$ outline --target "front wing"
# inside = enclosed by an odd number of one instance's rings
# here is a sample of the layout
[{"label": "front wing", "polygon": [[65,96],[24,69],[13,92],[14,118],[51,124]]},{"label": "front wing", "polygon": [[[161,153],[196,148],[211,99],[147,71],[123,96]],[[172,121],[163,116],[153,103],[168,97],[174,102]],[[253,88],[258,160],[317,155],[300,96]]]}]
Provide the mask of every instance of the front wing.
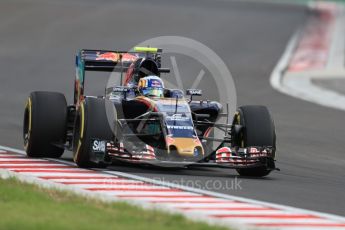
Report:
[{"label": "front wing", "polygon": [[[177,161],[173,160],[161,160],[155,153],[155,149],[148,145],[144,146],[140,151],[132,152],[127,151],[121,143],[119,145],[115,145],[110,142],[95,139],[90,149],[90,159],[96,163],[103,162],[110,164],[113,162],[118,161],[133,164],[150,165],[162,167],[221,167],[237,169],[244,168],[264,167],[270,170],[276,169],[274,161],[274,147],[257,147],[237,148],[225,147],[219,148],[216,152],[215,161],[205,161],[204,159],[196,161],[190,159]],[[95,148],[96,145],[104,146],[104,148]]]}]

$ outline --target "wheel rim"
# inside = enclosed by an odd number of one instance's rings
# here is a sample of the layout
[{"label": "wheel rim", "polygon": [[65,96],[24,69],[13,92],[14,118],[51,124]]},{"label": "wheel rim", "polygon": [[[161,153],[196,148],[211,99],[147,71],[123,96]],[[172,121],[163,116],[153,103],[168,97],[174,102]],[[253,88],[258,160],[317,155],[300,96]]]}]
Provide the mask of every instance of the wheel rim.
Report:
[{"label": "wheel rim", "polygon": [[[242,130],[239,134],[239,140],[237,142],[239,143],[235,143],[235,147],[236,146],[243,148],[245,147],[245,144],[243,132]],[[235,116],[233,122],[234,125],[241,125],[241,116],[239,111],[238,110],[235,114]]]}]

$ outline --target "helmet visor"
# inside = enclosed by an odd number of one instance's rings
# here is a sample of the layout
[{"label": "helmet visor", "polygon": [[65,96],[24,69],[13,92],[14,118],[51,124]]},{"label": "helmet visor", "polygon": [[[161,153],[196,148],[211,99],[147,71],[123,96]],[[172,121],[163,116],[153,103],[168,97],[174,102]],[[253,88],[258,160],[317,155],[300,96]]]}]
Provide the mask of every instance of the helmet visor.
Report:
[{"label": "helmet visor", "polygon": [[143,88],[142,91],[142,95],[146,96],[157,97],[163,97],[163,90],[164,92],[163,88],[155,88],[149,87],[147,88]]}]

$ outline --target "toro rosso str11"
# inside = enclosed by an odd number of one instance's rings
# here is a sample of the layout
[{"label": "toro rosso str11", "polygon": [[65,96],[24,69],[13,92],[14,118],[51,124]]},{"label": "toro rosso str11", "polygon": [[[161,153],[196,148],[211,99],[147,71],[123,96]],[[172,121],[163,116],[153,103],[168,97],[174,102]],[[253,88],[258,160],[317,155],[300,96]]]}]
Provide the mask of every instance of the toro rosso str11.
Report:
[{"label": "toro rosso str11", "polygon": [[[201,90],[195,89],[188,89],[185,94],[181,89],[169,89],[164,87],[164,83],[160,77],[160,73],[168,73],[169,69],[161,67],[161,49],[146,47],[137,47],[131,52],[95,50],[80,50],[76,57],[76,73],[73,105],[67,105],[65,97],[62,93],[41,91],[31,93],[26,104],[24,117],[23,132],[24,143],[26,152],[29,157],[42,157],[57,158],[61,156],[66,149],[72,151],[74,160],[79,167],[105,167],[115,161],[146,164],[181,166],[200,166],[227,167],[236,169],[240,175],[258,177],[265,176],[275,169],[276,135],[273,121],[267,108],[263,106],[241,106],[231,118],[228,111],[223,112],[223,106],[215,101],[194,100],[202,94]],[[117,72],[121,74],[120,84],[106,88],[103,96],[95,97],[83,95],[86,71],[94,71]],[[213,134],[216,129],[221,130],[223,134],[220,138]],[[222,115],[228,122],[221,124],[217,122]]]}]

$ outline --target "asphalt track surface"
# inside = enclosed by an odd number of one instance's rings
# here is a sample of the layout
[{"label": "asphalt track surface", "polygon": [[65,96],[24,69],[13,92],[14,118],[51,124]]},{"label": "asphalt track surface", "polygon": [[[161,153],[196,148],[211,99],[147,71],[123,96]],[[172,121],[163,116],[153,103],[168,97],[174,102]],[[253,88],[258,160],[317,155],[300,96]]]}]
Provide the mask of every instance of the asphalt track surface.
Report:
[{"label": "asphalt track surface", "polygon": [[[47,90],[63,92],[71,103],[73,88],[75,52],[80,48],[127,49],[142,41],[156,36],[171,35],[184,36],[200,41],[212,49],[225,61],[232,73],[237,87],[238,105],[251,104],[263,104],[269,107],[275,120],[278,140],[278,166],[282,171],[272,173],[268,178],[254,179],[238,177],[242,189],[224,189],[207,186],[208,181],[219,181],[223,185],[237,177],[235,170],[223,169],[155,169],[142,167],[112,166],[111,169],[162,180],[178,182],[190,185],[193,180],[198,187],[229,194],[319,211],[345,215],[345,183],[344,133],[345,127],[344,112],[326,108],[283,95],[272,89],[269,83],[270,74],[283,52],[290,37],[306,18],[306,9],[300,6],[276,5],[260,3],[242,3],[227,1],[161,1],[155,0],[143,1],[82,1],[1,0],[0,5],[0,144],[22,149],[22,138],[21,134],[24,104],[29,92],[36,90]],[[102,89],[106,81],[99,78],[91,83],[94,88]],[[188,78],[192,68],[187,66],[181,69],[181,74]],[[70,154],[66,153],[64,157],[70,160]]]}]

